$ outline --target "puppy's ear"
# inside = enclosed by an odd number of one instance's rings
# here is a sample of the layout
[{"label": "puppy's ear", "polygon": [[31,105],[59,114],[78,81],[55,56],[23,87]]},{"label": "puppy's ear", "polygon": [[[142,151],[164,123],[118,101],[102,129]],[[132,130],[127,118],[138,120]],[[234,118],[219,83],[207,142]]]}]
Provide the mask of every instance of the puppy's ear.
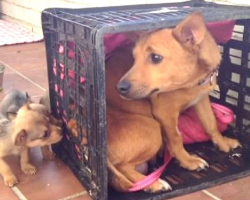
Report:
[{"label": "puppy's ear", "polygon": [[6,114],[7,119],[10,119],[8,120],[13,121],[16,117],[17,113],[15,112],[8,111]]},{"label": "puppy's ear", "polygon": [[24,105],[24,106],[27,110],[31,110],[31,109],[30,105],[31,101],[30,99],[27,99]]},{"label": "puppy's ear", "polygon": [[173,36],[181,43],[186,43],[190,42],[193,45],[199,45],[203,40],[207,31],[204,19],[201,13],[197,12],[191,14],[177,25],[173,30]]},{"label": "puppy's ear", "polygon": [[25,129],[23,129],[19,131],[16,135],[14,140],[14,144],[17,146],[24,146],[26,144],[28,135]]},{"label": "puppy's ear", "polygon": [[30,97],[28,93],[26,91],[25,95],[26,93],[26,98],[29,99],[30,99]]}]

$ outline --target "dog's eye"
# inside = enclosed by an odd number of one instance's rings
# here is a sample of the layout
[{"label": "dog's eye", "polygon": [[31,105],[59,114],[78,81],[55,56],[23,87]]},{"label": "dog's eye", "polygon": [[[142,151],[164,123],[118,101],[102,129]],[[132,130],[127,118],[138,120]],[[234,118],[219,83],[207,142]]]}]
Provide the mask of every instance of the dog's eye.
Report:
[{"label": "dog's eye", "polygon": [[48,131],[45,131],[43,137],[46,138],[47,138],[49,134],[48,135]]},{"label": "dog's eye", "polygon": [[163,58],[162,56],[157,54],[151,53],[150,58],[153,64],[157,64],[161,62]]}]

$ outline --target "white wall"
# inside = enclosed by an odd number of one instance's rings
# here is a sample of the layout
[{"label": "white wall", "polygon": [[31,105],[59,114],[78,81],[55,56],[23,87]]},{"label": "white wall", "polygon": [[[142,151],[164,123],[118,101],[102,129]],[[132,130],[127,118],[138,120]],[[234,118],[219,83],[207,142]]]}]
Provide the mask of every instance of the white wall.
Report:
[{"label": "white wall", "polygon": [[[42,35],[41,28],[41,13],[45,8],[54,7],[78,8],[85,7],[94,7],[107,6],[137,4],[161,3],[172,2],[180,2],[186,0],[0,0],[0,13],[5,14],[1,16],[4,18],[15,20],[20,23],[24,25],[34,32]],[[250,3],[250,0],[218,0],[225,2],[232,2],[240,4]],[[207,0],[212,1],[214,0]]]}]

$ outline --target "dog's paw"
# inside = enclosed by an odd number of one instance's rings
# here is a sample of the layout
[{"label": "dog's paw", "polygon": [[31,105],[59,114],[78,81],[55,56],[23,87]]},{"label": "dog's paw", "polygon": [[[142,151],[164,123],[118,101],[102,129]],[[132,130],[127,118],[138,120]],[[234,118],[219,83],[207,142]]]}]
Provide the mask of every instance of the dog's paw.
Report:
[{"label": "dog's paw", "polygon": [[37,172],[36,167],[29,163],[27,163],[25,164],[21,167],[23,172],[26,174],[28,174],[32,175],[36,174],[36,170]]},{"label": "dog's paw", "polygon": [[52,151],[47,151],[49,152],[43,153],[43,158],[46,160],[50,160],[48,161],[54,160],[56,156],[55,155]]},{"label": "dog's paw", "polygon": [[204,160],[199,157],[194,155],[189,155],[187,159],[183,160],[180,164],[183,168],[190,170],[203,170],[207,167],[209,167],[208,163]]},{"label": "dog's paw", "polygon": [[241,147],[241,145],[238,140],[226,137],[223,137],[223,139],[221,141],[215,142],[214,143],[220,150],[227,153],[228,152],[232,150],[233,149],[238,148],[236,147]]},{"label": "dog's paw", "polygon": [[171,186],[165,181],[161,179],[157,179],[159,180],[157,181],[148,187],[144,189],[145,192],[150,193],[156,193],[166,191],[172,190]]},{"label": "dog's paw", "polygon": [[4,177],[4,182],[6,186],[11,187],[12,187],[18,183],[18,180],[16,176],[14,175],[9,175]]}]

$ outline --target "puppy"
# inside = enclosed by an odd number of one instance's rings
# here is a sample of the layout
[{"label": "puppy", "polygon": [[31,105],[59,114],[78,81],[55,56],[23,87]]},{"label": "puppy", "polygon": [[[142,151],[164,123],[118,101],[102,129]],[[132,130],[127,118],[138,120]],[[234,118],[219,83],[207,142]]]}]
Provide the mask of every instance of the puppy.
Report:
[{"label": "puppy", "polygon": [[[49,93],[47,90],[40,99],[40,103],[45,105],[47,107],[41,106],[38,104],[34,104],[32,102],[27,92],[22,92],[16,89],[13,89],[5,96],[1,105],[1,111],[4,116],[8,119],[12,121],[14,120],[19,109],[27,102],[28,102],[32,103],[32,104],[29,105],[33,108],[32,109],[37,111],[45,115],[50,118],[50,123],[55,126],[62,126],[62,121],[58,120],[48,113],[50,113],[50,108]],[[52,151],[50,146],[41,146],[41,148],[44,159],[49,160],[53,160],[55,156],[55,155]]]},{"label": "puppy", "polygon": [[4,98],[1,104],[0,113],[1,111],[2,115],[6,117],[7,119],[12,120],[15,118],[16,114],[19,109],[19,108],[23,106],[27,100],[30,100],[30,98],[27,92],[23,92],[16,89],[14,89],[7,93],[7,94]]},{"label": "puppy", "polygon": [[218,146],[221,151],[228,152],[232,149],[241,146],[237,140],[222,136],[217,127],[216,120],[211,108],[209,98],[209,93],[215,88],[216,82],[216,72],[221,60],[220,52],[213,38],[207,29],[203,18],[200,13],[193,13],[181,22],[173,29],[163,29],[144,35],[140,35],[133,51],[134,62],[132,67],[121,79],[117,85],[117,88],[121,96],[126,99],[139,99],[148,98],[151,103],[153,116],[160,124],[167,142],[166,143],[171,155],[177,159],[182,167],[191,170],[203,169],[208,165],[206,161],[196,156],[190,154],[184,149],[181,135],[177,127],[178,119],[179,114],[189,107],[193,106],[204,128],[214,144]]},{"label": "puppy", "polygon": [[17,178],[12,171],[9,165],[5,162],[4,158],[9,155],[20,155],[20,162],[22,171],[27,174],[36,174],[36,168],[30,163],[29,158],[29,148],[37,146],[41,146],[48,145],[59,142],[62,138],[61,129],[57,127],[50,124],[50,119],[45,115],[39,112],[32,109],[29,104],[26,104],[18,110],[16,117],[12,122],[1,116],[0,123],[0,173],[4,180],[5,185],[12,187],[19,182]]},{"label": "puppy", "polygon": [[[147,99],[133,100],[129,101],[122,99],[116,89],[116,85],[125,73],[130,69],[133,64],[132,47],[125,47],[117,50],[115,54],[106,61],[106,92],[107,114],[107,138],[108,142],[107,146],[108,154],[108,159],[107,161],[109,173],[109,182],[112,187],[119,191],[127,192],[133,185],[135,183],[143,179],[147,171],[147,162],[157,155],[163,144],[160,125],[153,117],[151,109],[150,101]],[[152,193],[170,190],[171,188],[169,184],[160,179],[148,187],[146,187],[143,191]],[[116,66],[118,62],[120,66]]]}]

